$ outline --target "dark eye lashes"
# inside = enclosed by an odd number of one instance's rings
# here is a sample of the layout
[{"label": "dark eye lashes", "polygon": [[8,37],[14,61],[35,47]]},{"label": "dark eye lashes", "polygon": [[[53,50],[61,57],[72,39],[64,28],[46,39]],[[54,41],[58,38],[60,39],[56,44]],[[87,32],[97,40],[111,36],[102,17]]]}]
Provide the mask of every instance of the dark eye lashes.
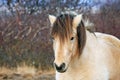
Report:
[{"label": "dark eye lashes", "polygon": [[73,38],[75,37],[71,37],[71,40],[75,39]]}]

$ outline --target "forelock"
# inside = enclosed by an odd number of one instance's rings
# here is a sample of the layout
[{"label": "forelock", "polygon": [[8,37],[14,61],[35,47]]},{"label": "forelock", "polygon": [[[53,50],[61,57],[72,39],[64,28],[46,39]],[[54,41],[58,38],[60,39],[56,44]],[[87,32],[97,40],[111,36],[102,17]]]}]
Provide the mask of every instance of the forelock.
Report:
[{"label": "forelock", "polygon": [[50,33],[54,36],[59,36],[60,39],[62,39],[62,41],[66,39],[67,38],[69,38],[71,33],[72,33],[73,29],[72,28],[73,24],[72,26],[73,19],[75,15],[71,14],[62,14],[58,16],[54,24],[53,25],[52,32]]}]

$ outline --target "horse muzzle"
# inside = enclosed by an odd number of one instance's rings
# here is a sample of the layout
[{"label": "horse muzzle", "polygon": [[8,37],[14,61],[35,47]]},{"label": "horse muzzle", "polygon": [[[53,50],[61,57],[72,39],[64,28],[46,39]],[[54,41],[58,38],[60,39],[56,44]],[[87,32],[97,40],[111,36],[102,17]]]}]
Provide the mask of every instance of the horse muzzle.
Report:
[{"label": "horse muzzle", "polygon": [[66,72],[67,68],[66,70],[66,65],[67,64],[63,63],[60,65],[59,66],[55,63],[54,62],[54,66],[57,71],[58,72],[62,73]]}]

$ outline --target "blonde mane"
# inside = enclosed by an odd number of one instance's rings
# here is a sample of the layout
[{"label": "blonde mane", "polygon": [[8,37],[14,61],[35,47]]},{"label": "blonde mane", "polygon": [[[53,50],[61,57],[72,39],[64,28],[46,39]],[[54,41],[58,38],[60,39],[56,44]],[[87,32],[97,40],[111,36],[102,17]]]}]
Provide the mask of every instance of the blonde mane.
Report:
[{"label": "blonde mane", "polygon": [[91,32],[93,32],[91,33],[95,32],[95,27],[93,23],[88,20],[90,19],[86,19],[85,21],[84,19],[84,24],[86,29]]}]

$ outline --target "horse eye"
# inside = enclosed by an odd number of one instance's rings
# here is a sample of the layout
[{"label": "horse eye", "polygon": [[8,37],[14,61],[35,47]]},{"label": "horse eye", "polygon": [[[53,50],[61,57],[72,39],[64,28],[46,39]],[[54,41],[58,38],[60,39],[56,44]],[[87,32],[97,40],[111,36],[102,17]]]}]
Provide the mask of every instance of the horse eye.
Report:
[{"label": "horse eye", "polygon": [[74,40],[74,37],[71,37],[71,40]]}]

